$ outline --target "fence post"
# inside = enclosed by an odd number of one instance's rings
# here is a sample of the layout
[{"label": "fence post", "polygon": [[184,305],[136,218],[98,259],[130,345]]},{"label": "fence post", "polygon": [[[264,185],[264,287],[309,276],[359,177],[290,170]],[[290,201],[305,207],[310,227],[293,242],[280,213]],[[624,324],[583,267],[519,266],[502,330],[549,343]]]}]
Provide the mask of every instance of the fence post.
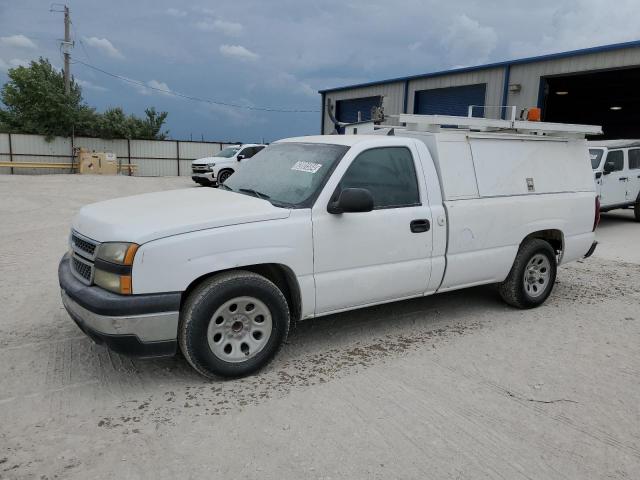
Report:
[{"label": "fence post", "polygon": [[131,160],[130,141],[130,139],[127,139],[128,160],[128,164],[129,166],[128,171],[128,175],[132,177]]},{"label": "fence post", "polygon": [[[13,163],[13,157],[12,144],[12,140],[11,133],[8,133],[9,150],[9,154],[10,162]],[[12,166],[10,170],[11,174],[14,174],[14,169]]]},{"label": "fence post", "polygon": [[180,144],[178,140],[176,140],[176,145],[177,163],[177,175],[180,176]]},{"label": "fence post", "polygon": [[71,149],[70,168],[70,173],[73,173],[74,167],[74,134],[72,131],[71,142]]}]

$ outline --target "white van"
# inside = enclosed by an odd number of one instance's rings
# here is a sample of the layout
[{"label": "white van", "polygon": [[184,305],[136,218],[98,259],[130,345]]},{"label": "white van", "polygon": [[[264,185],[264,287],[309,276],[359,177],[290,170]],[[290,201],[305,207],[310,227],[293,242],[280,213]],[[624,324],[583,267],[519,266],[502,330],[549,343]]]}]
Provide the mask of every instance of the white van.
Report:
[{"label": "white van", "polygon": [[623,208],[634,208],[636,221],[640,221],[640,140],[613,140],[609,141],[594,141],[588,142],[592,169],[594,173],[597,192],[600,196],[601,208],[603,212]]},{"label": "white van", "polygon": [[85,334],[117,351],[142,356],[173,355],[179,348],[192,366],[204,376],[241,376],[255,371],[271,360],[284,342],[293,322],[368,306],[486,284],[497,284],[504,301],[519,309],[540,306],[551,293],[559,265],[589,256],[595,249],[594,232],[600,216],[584,132],[594,133],[593,126],[552,126],[531,122],[505,123],[513,128],[498,131],[442,130],[435,123],[468,125],[481,120],[409,115],[399,117],[409,128],[387,131],[395,135],[341,135],[300,137],[277,141],[260,152],[260,161],[248,162],[217,189],[181,189],[110,200],[83,207],[72,223],[69,251],[60,262],[59,275],[63,305]]},{"label": "white van", "polygon": [[263,144],[243,144],[241,145],[233,145],[226,147],[211,157],[200,158],[192,162],[192,180],[203,186],[216,185],[223,182],[236,171],[240,163],[251,158],[257,153],[267,146]]}]

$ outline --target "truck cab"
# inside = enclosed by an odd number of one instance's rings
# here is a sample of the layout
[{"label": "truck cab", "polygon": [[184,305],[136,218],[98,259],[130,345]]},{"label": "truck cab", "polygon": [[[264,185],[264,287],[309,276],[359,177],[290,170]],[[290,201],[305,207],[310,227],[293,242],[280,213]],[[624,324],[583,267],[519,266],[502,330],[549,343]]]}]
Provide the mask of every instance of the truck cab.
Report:
[{"label": "truck cab", "polygon": [[601,207],[603,212],[619,209],[633,208],[636,221],[640,221],[640,140],[617,140],[613,141],[589,141],[589,152],[597,191],[600,197]]},{"label": "truck cab", "polygon": [[261,144],[240,144],[226,147],[211,157],[205,157],[192,161],[192,180],[197,183],[204,186],[216,186],[220,183],[222,183],[238,169],[242,162],[249,160],[256,154],[262,150],[267,145]]}]

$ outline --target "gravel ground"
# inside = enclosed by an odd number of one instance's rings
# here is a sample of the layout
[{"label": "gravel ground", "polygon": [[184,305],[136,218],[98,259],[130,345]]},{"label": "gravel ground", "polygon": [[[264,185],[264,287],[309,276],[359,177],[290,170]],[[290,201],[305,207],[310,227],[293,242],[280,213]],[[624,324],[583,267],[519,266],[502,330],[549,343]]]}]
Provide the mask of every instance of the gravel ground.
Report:
[{"label": "gravel ground", "polygon": [[186,178],[87,177],[56,175],[33,177],[4,175],[0,183],[0,478],[188,478],[333,479],[344,478],[531,479],[640,478],[640,228],[628,211],[606,215],[598,234],[601,244],[593,258],[560,268],[555,290],[545,306],[529,311],[513,310],[500,301],[493,287],[482,287],[326,317],[302,323],[275,361],[262,373],[242,380],[210,382],[196,376],[183,359],[137,360],[113,354],[84,337],[62,308],[57,281],[57,262],[66,249],[70,220],[81,205],[102,199],[173,188],[197,188]]}]

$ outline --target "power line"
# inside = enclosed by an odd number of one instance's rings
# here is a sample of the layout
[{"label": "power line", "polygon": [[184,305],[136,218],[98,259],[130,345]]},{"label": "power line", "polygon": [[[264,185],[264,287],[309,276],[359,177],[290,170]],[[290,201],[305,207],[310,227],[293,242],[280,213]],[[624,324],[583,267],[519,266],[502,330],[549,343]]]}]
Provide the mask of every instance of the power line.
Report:
[{"label": "power line", "polygon": [[319,113],[319,110],[295,109],[288,109],[272,107],[266,107],[250,106],[233,103],[223,102],[185,94],[171,90],[164,89],[151,86],[143,82],[112,73],[103,69],[74,58],[74,62],[82,65],[104,74],[144,88],[186,99],[216,105],[255,111],[275,112],[284,113]]}]

